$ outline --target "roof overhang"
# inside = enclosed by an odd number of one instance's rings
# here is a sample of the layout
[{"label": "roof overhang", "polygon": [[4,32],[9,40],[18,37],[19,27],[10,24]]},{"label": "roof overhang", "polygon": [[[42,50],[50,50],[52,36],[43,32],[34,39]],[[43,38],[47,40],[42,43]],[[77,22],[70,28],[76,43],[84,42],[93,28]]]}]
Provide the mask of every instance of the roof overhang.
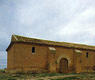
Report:
[{"label": "roof overhang", "polygon": [[[72,48],[82,50],[90,50],[95,51],[95,46],[86,45],[82,44],[71,43],[65,42],[58,42],[54,41],[44,40],[32,38],[25,37],[16,35],[12,35],[11,42],[7,49],[5,50],[8,51],[9,50],[11,46],[15,43],[23,43],[36,44],[44,45],[51,46],[56,46],[61,47]],[[49,48],[53,50],[55,48]],[[77,52],[79,52],[78,50]]]}]

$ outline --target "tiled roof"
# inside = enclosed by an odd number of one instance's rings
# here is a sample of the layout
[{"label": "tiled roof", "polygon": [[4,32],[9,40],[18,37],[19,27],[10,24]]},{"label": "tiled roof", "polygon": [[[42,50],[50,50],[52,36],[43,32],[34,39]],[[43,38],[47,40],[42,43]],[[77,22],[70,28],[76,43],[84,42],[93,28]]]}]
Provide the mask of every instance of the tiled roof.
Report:
[{"label": "tiled roof", "polygon": [[39,39],[26,37],[21,36],[17,35],[12,35],[11,43],[12,42],[25,42],[30,43],[43,44],[47,45],[60,46],[66,47],[73,48],[86,49],[95,50],[95,46],[88,45],[82,44],[71,43],[65,42],[59,42],[46,40]]}]

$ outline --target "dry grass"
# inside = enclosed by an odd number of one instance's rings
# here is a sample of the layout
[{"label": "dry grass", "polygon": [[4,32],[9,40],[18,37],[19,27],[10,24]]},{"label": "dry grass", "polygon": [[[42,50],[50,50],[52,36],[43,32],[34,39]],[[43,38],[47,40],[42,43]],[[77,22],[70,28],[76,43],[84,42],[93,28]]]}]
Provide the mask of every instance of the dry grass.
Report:
[{"label": "dry grass", "polygon": [[83,73],[79,74],[71,73],[66,74],[54,73],[43,73],[39,74],[27,73],[28,74],[21,73],[13,74],[5,73],[5,70],[0,70],[0,80],[95,80],[95,73]]}]

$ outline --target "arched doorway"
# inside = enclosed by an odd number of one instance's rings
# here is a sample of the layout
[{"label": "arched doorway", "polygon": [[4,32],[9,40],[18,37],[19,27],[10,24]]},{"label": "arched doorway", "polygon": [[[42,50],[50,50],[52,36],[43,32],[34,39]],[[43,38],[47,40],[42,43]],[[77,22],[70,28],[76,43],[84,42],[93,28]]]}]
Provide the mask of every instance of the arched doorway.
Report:
[{"label": "arched doorway", "polygon": [[59,63],[59,72],[62,73],[67,73],[68,71],[68,60],[66,58],[62,58]]}]

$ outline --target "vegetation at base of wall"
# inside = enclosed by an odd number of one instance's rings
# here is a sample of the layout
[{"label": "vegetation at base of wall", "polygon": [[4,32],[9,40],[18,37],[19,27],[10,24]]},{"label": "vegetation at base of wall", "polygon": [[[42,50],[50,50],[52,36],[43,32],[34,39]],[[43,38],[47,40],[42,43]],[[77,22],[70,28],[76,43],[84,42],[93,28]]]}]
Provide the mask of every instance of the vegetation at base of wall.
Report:
[{"label": "vegetation at base of wall", "polygon": [[80,78],[78,77],[65,77],[67,78],[59,79],[50,79],[53,80],[80,80]]},{"label": "vegetation at base of wall", "polygon": [[[38,75],[37,73],[16,73],[16,74],[9,74],[9,73],[5,73],[5,70],[0,70],[0,80],[26,80],[26,79],[30,79],[31,80],[32,78],[37,78],[37,80],[45,80],[40,78],[46,78],[46,77],[49,77],[50,78],[50,77],[58,76],[58,79],[51,79],[51,80],[84,80],[84,79],[86,80],[88,78],[89,80],[92,80],[92,79],[95,80],[95,73],[80,73],[80,74],[76,74],[76,73],[67,73],[67,74],[63,74],[63,73],[39,73]],[[64,77],[65,75],[68,75],[72,77]],[[62,77],[60,78],[60,76],[63,76],[64,78],[62,79]],[[76,75],[78,75],[77,77]],[[73,75],[73,76],[72,76]],[[75,76],[74,76],[75,75]],[[35,80],[36,80],[36,79]]]},{"label": "vegetation at base of wall", "polygon": [[0,80],[17,80],[17,79],[22,77],[20,75],[20,77],[14,74],[6,73],[6,69],[0,69]]},{"label": "vegetation at base of wall", "polygon": [[42,73],[38,74],[31,74],[39,77],[43,77],[50,76],[48,77],[54,76],[58,76],[71,75],[76,75],[76,73]]},{"label": "vegetation at base of wall", "polygon": [[0,69],[0,73],[5,73],[5,69]]},{"label": "vegetation at base of wall", "polygon": [[11,80],[24,79],[35,77],[40,77],[38,78],[43,77],[47,77],[58,76],[69,75],[71,74],[67,74],[53,73],[41,73],[39,74],[35,73],[37,74],[33,73],[17,73],[15,74],[5,73],[5,70],[0,70],[0,80]]},{"label": "vegetation at base of wall", "polygon": [[0,71],[0,80],[11,80],[24,79],[35,77],[46,77],[59,76],[67,75],[76,74],[74,73],[70,73],[66,74],[60,73],[37,73],[39,74],[35,73],[20,73],[22,72],[14,74],[9,73],[5,73],[5,70],[3,69],[1,70]]},{"label": "vegetation at base of wall", "polygon": [[18,79],[7,74],[0,74],[0,80],[16,80]]},{"label": "vegetation at base of wall", "polygon": [[49,77],[54,76],[58,76],[63,75],[65,74],[55,73],[43,73],[39,74],[36,74],[36,76],[40,77],[44,77],[48,76]]}]

